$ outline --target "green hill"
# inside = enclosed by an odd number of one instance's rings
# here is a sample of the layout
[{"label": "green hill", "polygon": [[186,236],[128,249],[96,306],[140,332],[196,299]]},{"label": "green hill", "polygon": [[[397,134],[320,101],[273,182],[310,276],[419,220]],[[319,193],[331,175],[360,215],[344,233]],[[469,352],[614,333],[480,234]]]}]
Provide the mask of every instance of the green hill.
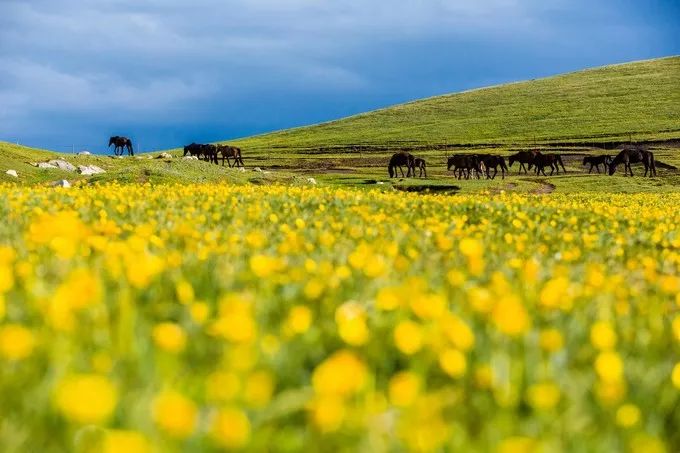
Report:
[{"label": "green hill", "polygon": [[540,79],[479,89],[420,100],[317,125],[281,131],[233,141],[253,151],[276,150],[340,151],[376,147],[432,146],[477,144],[584,143],[590,144],[624,140],[644,141],[680,138],[680,56],[596,68]]}]

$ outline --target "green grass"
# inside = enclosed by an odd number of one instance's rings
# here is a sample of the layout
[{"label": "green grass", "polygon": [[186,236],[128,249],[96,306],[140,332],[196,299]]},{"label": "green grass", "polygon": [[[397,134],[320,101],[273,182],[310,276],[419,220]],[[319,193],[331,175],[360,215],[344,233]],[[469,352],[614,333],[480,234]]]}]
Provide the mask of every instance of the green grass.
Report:
[{"label": "green grass", "polygon": [[314,150],[329,148],[352,150],[355,145],[390,147],[488,143],[504,144],[572,142],[595,143],[632,139],[638,141],[680,138],[680,56],[597,68],[547,78],[473,90],[416,101],[317,125],[281,131],[233,141],[249,151],[266,151],[275,155],[287,150]]}]

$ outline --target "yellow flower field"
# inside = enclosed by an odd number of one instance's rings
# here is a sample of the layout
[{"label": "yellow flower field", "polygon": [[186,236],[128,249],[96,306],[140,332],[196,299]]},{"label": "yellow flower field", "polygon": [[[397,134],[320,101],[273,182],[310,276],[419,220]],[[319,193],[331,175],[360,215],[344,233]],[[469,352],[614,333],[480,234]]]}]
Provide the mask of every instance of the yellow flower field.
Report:
[{"label": "yellow flower field", "polygon": [[510,194],[441,196],[317,187],[203,185],[110,185],[65,189],[0,186],[0,445],[2,451],[160,452],[241,449],[252,451],[489,451],[512,452],[595,451],[673,452],[680,448],[680,194],[526,196]]}]

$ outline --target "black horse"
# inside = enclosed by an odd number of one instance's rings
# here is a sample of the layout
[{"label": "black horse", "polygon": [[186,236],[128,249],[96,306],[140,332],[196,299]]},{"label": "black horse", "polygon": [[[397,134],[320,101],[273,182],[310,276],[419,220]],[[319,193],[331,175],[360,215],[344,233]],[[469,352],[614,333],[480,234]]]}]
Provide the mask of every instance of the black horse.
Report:
[{"label": "black horse", "polygon": [[607,155],[599,155],[595,156],[584,156],[582,164],[583,166],[590,165],[589,172],[589,175],[594,167],[597,171],[597,173],[600,173],[600,169],[599,166],[602,165],[605,170],[611,161],[611,156]]},{"label": "black horse", "polygon": [[388,171],[390,178],[394,177],[398,177],[397,172],[397,167],[401,172],[403,178],[404,176],[402,165],[407,166],[407,173],[406,177],[410,177],[412,170],[415,175],[415,159],[413,155],[407,152],[398,152],[393,155],[390,160],[388,166]]},{"label": "black horse", "polygon": [[561,165],[566,174],[566,169],[561,158],[560,154],[543,154],[539,152],[534,156],[533,163],[536,167],[536,175],[543,173],[544,176],[547,176],[543,168],[550,166],[551,170],[550,176],[552,176],[556,170],[559,175],[559,166]]},{"label": "black horse", "polygon": [[[528,175],[528,170],[531,170],[535,156],[540,153],[537,151],[520,151],[508,157],[509,167],[513,167],[512,166],[516,160],[520,165],[519,170],[519,174],[523,169]],[[528,167],[524,167],[526,163]]]},{"label": "black horse", "polygon": [[414,160],[414,164],[413,175],[415,178],[415,170],[419,168],[419,177],[423,177],[423,173],[426,179],[427,177],[426,166],[426,162],[424,159],[420,158],[415,158]]},{"label": "black horse", "polygon": [[132,143],[130,139],[126,137],[118,136],[110,136],[108,147],[114,144],[114,154],[117,156],[122,155],[125,149],[127,149],[128,155],[134,156],[134,153]]},{"label": "black horse", "polygon": [[466,179],[470,179],[472,171],[475,172],[478,179],[483,172],[482,163],[480,156],[473,154],[459,154],[448,157],[447,162],[447,170],[451,170],[453,166],[453,173],[458,179],[462,179],[464,175]]},{"label": "black horse", "polygon": [[[500,166],[502,174],[502,179],[504,179],[505,173],[508,169],[505,160],[502,156],[498,155],[479,155],[480,160],[484,165],[487,179],[495,179],[498,171],[497,167]],[[493,176],[490,176],[490,169],[493,168],[494,172]]]},{"label": "black horse", "polygon": [[631,165],[633,163],[643,163],[645,170],[644,176],[647,176],[649,171],[649,177],[656,176],[656,167],[653,153],[639,148],[628,148],[622,150],[611,162],[609,165],[609,175],[613,175],[615,172],[618,165],[624,163],[624,175],[628,175],[633,176]]},{"label": "black horse", "polygon": [[194,142],[188,145],[184,146],[184,156],[191,155],[191,156],[195,156],[200,159],[202,159],[201,158],[203,154],[203,150],[202,145],[198,144]]}]

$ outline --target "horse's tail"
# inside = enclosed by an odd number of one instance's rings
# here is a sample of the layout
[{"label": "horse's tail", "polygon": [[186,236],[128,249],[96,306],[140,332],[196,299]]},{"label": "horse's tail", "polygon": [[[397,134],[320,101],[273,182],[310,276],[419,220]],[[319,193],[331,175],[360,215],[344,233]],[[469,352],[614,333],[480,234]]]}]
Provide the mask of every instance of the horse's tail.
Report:
[{"label": "horse's tail", "polygon": [[651,177],[652,172],[655,177],[656,175],[656,171],[655,158],[653,153],[651,152],[649,152],[650,167],[651,171],[650,170],[650,175]]},{"label": "horse's tail", "polygon": [[134,152],[132,143],[129,139],[127,143],[127,148],[130,154],[130,155],[134,156]]},{"label": "horse's tail", "polygon": [[394,168],[391,162],[390,162],[388,166],[388,170],[390,178],[392,178],[394,175]]},{"label": "horse's tail", "polygon": [[499,156],[500,158],[500,165],[502,169],[508,171],[508,168],[506,164],[505,158],[503,156]]},{"label": "horse's tail", "polygon": [[243,164],[241,149],[237,147],[236,150],[236,154],[237,154],[236,158],[240,164],[241,166],[245,167],[244,162]]},{"label": "horse's tail", "polygon": [[564,165],[562,160],[561,155],[558,154],[557,156],[557,160],[562,167],[565,173],[566,173],[566,169]]}]

